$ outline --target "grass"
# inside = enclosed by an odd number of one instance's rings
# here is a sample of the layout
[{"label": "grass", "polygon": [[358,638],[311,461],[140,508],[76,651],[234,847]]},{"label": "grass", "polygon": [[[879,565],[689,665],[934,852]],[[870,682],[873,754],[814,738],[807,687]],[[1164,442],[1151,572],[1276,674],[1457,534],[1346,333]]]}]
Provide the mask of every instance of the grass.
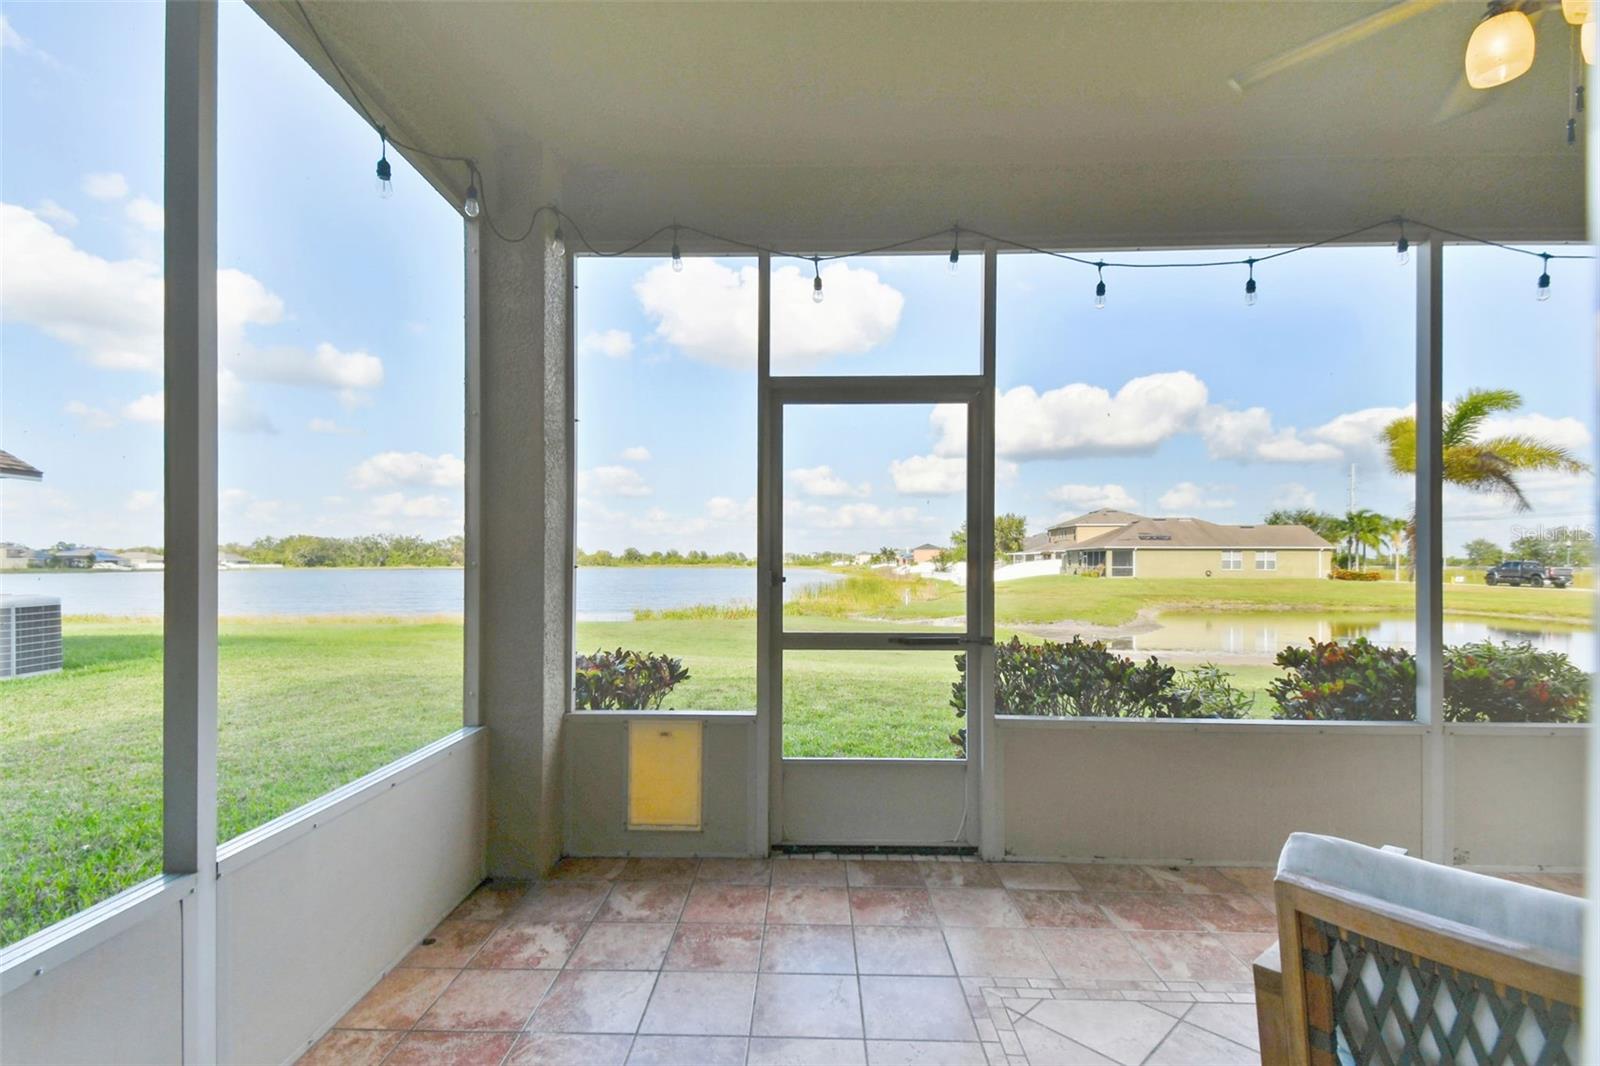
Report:
[{"label": "grass", "polygon": [[[0,832],[8,859],[0,870],[0,943],[9,943],[154,874],[159,870],[161,806],[161,624],[104,618],[69,618],[65,626],[67,668],[59,675],[6,682],[0,729]],[[289,618],[222,623],[219,692],[219,835],[222,840],[249,830],[439,737],[460,725],[462,630],[459,619]],[[792,756],[953,757],[950,685],[957,678],[951,652],[790,652],[784,659],[785,752]],[[1019,627],[1068,620],[1111,626],[1134,620],[1143,609],[1408,613],[1414,589],[1406,584],[1291,580],[1116,580],[1057,576],[1001,583],[996,595],[1001,640]],[[668,706],[686,710],[750,709],[756,704],[756,624],[746,608],[689,608],[644,615],[632,622],[580,622],[578,650],[624,646],[681,656],[691,676],[670,695]],[[938,582],[858,574],[792,601],[783,620],[788,629],[883,630],[885,617],[915,631],[964,613],[964,590]],[[1452,612],[1581,626],[1590,624],[1591,597],[1566,591],[1449,585],[1444,604]],[[1237,685],[1256,694],[1255,715],[1271,713],[1264,687],[1279,673],[1270,665],[1227,666]]]},{"label": "grass", "polygon": [[[61,674],[5,682],[5,714],[0,722],[0,822],[7,858],[0,872],[0,943],[10,943],[160,871],[162,647],[159,622],[68,619],[64,627],[66,662]],[[461,725],[462,628],[460,622],[291,621],[223,623],[219,651],[219,839],[231,838],[369,772]]]}]

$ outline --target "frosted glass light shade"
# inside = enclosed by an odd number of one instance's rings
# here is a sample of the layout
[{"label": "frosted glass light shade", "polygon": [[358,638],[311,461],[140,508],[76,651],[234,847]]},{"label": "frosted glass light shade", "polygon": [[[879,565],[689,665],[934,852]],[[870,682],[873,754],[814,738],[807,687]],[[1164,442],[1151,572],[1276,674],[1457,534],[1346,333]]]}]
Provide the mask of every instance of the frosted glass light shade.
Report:
[{"label": "frosted glass light shade", "polygon": [[1465,53],[1465,73],[1472,88],[1484,89],[1503,85],[1527,72],[1532,67],[1535,51],[1535,35],[1531,20],[1522,11],[1504,11],[1482,20],[1473,31]]}]

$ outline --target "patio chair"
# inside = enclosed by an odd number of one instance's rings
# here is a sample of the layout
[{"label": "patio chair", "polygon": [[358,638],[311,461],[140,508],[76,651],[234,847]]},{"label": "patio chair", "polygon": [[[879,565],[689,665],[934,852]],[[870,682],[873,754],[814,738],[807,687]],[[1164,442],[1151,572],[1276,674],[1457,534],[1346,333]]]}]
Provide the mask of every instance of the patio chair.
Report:
[{"label": "patio chair", "polygon": [[1578,1061],[1583,899],[1449,867],[1331,837],[1295,833],[1282,851],[1275,884],[1280,941],[1255,961],[1256,994],[1263,1062],[1318,1066],[1358,1063],[1570,1063]]}]

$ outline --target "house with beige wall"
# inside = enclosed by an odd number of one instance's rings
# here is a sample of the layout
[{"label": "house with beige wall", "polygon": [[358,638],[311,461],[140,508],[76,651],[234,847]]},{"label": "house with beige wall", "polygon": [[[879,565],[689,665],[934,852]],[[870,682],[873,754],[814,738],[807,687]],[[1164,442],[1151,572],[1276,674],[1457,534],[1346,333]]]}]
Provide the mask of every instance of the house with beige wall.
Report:
[{"label": "house with beige wall", "polygon": [[1324,578],[1331,571],[1334,546],[1303,525],[1231,525],[1184,517],[1150,518],[1131,516],[1131,522],[1077,541],[1063,551],[1063,571],[1071,573],[1101,572],[1110,577]]}]

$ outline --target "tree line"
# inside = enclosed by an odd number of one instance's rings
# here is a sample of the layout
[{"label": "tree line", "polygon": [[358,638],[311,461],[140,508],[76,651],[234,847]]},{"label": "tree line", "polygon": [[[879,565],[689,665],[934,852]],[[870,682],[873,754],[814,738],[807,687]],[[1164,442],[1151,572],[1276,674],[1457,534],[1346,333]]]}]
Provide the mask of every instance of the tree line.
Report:
[{"label": "tree line", "polygon": [[458,535],[432,540],[413,535],[375,534],[343,538],[299,534],[282,537],[261,537],[247,544],[230,543],[219,546],[222,551],[240,555],[252,563],[281,565],[287,567],[446,567],[464,565],[464,536]]}]

